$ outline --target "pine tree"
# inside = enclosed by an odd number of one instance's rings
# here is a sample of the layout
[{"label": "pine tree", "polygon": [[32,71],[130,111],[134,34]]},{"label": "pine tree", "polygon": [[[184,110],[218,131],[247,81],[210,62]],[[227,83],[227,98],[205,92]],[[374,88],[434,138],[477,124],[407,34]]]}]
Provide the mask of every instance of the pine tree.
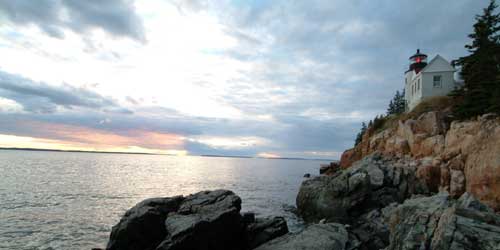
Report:
[{"label": "pine tree", "polygon": [[492,97],[490,101],[491,105],[487,111],[489,112],[493,112],[499,114],[500,114],[500,73],[499,76],[497,78],[495,91],[492,93]]},{"label": "pine tree", "polygon": [[398,114],[404,113],[405,109],[404,90],[403,91],[403,92],[396,91],[395,95],[391,101],[390,102],[387,111],[387,115]]},{"label": "pine tree", "polygon": [[397,91],[396,93],[395,100],[395,114],[400,114],[405,112],[405,103],[404,94],[404,90],[401,92]]},{"label": "pine tree", "polygon": [[395,114],[395,106],[393,100],[391,100],[388,107],[387,111],[387,115]]},{"label": "pine tree", "polygon": [[464,85],[462,90],[455,91],[452,95],[457,99],[461,99],[461,103],[457,105],[454,111],[455,115],[460,119],[468,118],[477,115],[490,111],[500,112],[500,108],[498,102],[500,99],[500,84],[499,80],[500,70],[500,14],[493,14],[497,6],[494,0],[492,0],[487,8],[485,8],[482,15],[476,16],[476,22],[474,25],[474,32],[468,36],[472,39],[472,43],[465,46],[471,54],[467,56],[459,58],[455,64],[462,67],[461,77],[464,79]]},{"label": "pine tree", "polygon": [[373,129],[376,130],[382,128],[382,125],[383,127],[385,121],[385,117],[382,115],[378,115],[374,118],[373,123]]},{"label": "pine tree", "polygon": [[367,129],[367,127],[365,123],[366,122],[362,122],[362,126],[360,131],[356,136],[355,142],[355,146],[359,144],[362,140],[362,138],[364,134]]}]

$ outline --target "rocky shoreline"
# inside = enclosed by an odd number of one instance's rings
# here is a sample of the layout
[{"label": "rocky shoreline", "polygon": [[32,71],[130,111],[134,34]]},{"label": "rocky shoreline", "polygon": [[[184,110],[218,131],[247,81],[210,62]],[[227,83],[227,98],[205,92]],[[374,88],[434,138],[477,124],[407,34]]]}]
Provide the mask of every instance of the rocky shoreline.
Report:
[{"label": "rocky shoreline", "polygon": [[346,250],[500,250],[500,193],[500,118],[488,114],[473,121],[447,123],[445,111],[433,112],[421,114],[418,118],[398,122],[396,126],[380,131],[367,130],[360,145],[345,152],[340,162],[321,166],[318,176],[305,175],[296,199],[297,213],[308,224],[302,231],[290,233],[283,217],[257,218],[251,213],[241,214],[241,199],[230,190],[203,191],[192,195],[147,199],[128,210],[117,225],[113,227],[106,249],[135,250],[172,250],[176,249],[213,250],[323,249]]},{"label": "rocky shoreline", "polygon": [[208,250],[213,249],[225,250],[316,249],[361,250],[382,249],[386,250],[407,249],[434,249],[438,250],[465,249],[496,250],[500,249],[500,216],[489,207],[480,202],[468,193],[464,193],[459,199],[455,199],[446,192],[430,195],[427,187],[411,174],[392,162],[373,154],[346,170],[339,170],[333,175],[320,175],[304,181],[297,197],[298,213],[309,223],[301,232],[289,233],[286,222],[282,217],[266,218],[257,218],[251,213],[241,214],[241,199],[231,191],[227,190],[204,191],[184,197],[182,196],[147,199],[128,210],[117,225],[113,227],[106,250],[151,249],[163,250],[184,249]]}]

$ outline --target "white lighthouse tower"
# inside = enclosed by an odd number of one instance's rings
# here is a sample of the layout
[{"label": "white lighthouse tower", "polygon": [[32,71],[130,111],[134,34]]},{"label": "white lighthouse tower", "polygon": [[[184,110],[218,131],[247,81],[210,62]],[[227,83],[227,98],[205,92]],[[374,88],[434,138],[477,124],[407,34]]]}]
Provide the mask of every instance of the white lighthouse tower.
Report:
[{"label": "white lighthouse tower", "polygon": [[419,49],[417,49],[417,53],[409,58],[410,62],[409,68],[405,73],[405,98],[407,110],[409,112],[421,102],[427,98],[437,96],[445,96],[455,89],[456,85],[454,78],[454,74],[455,70],[448,61],[439,55],[437,55],[427,64],[427,55],[421,53]]}]

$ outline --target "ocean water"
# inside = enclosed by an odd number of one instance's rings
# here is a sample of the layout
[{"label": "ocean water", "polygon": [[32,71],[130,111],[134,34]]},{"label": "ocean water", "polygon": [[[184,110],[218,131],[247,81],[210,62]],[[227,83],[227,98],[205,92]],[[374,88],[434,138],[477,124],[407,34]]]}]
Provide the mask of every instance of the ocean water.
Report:
[{"label": "ocean water", "polygon": [[90,249],[94,247],[105,247],[112,226],[116,224],[125,211],[143,199],[153,197],[161,197],[194,193],[198,191],[223,188],[232,190],[243,199],[242,211],[253,211],[259,216],[285,216],[291,231],[301,227],[301,222],[291,211],[290,207],[295,205],[295,198],[305,173],[317,174],[321,161],[235,158],[210,157],[108,154],[21,151],[0,150],[0,249]]}]

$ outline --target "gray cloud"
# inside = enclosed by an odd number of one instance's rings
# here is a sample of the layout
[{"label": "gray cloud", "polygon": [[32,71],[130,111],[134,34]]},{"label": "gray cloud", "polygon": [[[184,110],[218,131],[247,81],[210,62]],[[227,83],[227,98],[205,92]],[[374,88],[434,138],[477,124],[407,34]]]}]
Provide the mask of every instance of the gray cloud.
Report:
[{"label": "gray cloud", "polygon": [[[308,1],[238,2],[238,5],[221,8],[210,1],[203,6],[217,15],[228,28],[227,34],[255,34],[251,39],[271,41],[266,43],[249,43],[247,37],[234,35],[240,46],[227,51],[226,55],[238,60],[249,61],[259,65],[244,72],[245,78],[235,80],[229,94],[223,97],[221,101],[245,111],[260,114],[267,113],[289,115],[291,111],[299,114],[311,108],[322,108],[332,115],[357,112],[365,119],[379,113],[384,113],[388,101],[396,91],[403,88],[402,76],[407,67],[407,59],[419,47],[431,56],[438,53],[450,60],[466,54],[464,46],[468,41],[467,34],[471,32],[475,14],[480,13],[482,8],[488,4],[488,0],[476,1],[461,0],[455,1],[400,1],[396,2],[387,0],[377,2],[362,0],[315,0]],[[269,101],[274,99],[289,99],[286,102]],[[251,90],[259,90],[258,96]]]},{"label": "gray cloud", "polygon": [[130,0],[108,0],[104,1],[98,0],[40,0],[36,1],[26,0],[0,0],[0,14],[3,12],[12,22],[21,25],[34,24],[49,35],[55,37],[60,38],[64,37],[63,29],[69,29],[78,33],[85,33],[93,28],[100,28],[113,35],[119,37],[129,37],[142,42],[146,42],[142,21],[136,13],[133,4]]},{"label": "gray cloud", "polygon": [[77,107],[89,108],[101,110],[109,112],[130,113],[130,111],[120,106],[112,99],[101,95],[87,88],[79,88],[66,84],[59,86],[54,86],[41,82],[37,82],[15,75],[0,71],[0,97],[2,96],[15,101],[22,105],[25,111],[44,113],[51,113],[55,112],[58,106],[70,109]]}]

